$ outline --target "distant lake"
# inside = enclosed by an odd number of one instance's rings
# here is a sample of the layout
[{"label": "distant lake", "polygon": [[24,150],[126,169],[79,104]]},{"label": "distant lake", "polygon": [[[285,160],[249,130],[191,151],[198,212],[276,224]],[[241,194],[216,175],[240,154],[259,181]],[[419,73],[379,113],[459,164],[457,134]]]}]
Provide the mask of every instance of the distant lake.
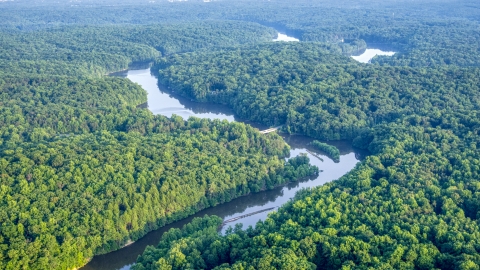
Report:
[{"label": "distant lake", "polygon": [[[367,48],[365,51],[358,55],[352,55],[351,57],[355,60],[362,63],[369,63],[372,58],[378,55],[383,56],[391,56],[395,54],[397,52],[392,51],[388,51],[376,48]],[[283,33],[277,32],[277,38],[273,39],[274,42],[282,41],[287,42],[297,42],[301,41],[299,39],[292,36],[288,36],[288,35]]]},{"label": "distant lake", "polygon": [[353,59],[359,62],[364,63],[369,63],[372,58],[378,55],[383,56],[392,56],[397,52],[389,51],[384,51],[380,49],[371,49],[367,48],[363,53],[357,56],[351,56]]},{"label": "distant lake", "polygon": [[299,42],[300,40],[294,37],[278,32],[277,37],[276,39],[273,39],[273,41],[278,41],[293,42],[291,41],[295,42]]}]

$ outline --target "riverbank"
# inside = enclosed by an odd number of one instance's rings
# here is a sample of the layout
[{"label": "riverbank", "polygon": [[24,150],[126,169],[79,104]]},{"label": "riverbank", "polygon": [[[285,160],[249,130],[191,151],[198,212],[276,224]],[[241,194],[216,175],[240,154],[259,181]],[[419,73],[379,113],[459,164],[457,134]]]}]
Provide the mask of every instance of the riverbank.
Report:
[{"label": "riverbank", "polygon": [[[118,269],[128,269],[136,261],[136,257],[141,254],[147,245],[157,245],[164,232],[171,228],[179,228],[191,221],[195,217],[200,217],[206,215],[216,215],[226,220],[249,213],[282,205],[294,197],[296,192],[304,188],[315,187],[339,178],[355,167],[362,155],[355,151],[348,142],[330,142],[338,145],[342,152],[342,163],[335,163],[325,155],[317,154],[323,161],[308,153],[306,147],[313,139],[305,136],[293,136],[282,134],[286,142],[291,146],[290,158],[305,153],[309,156],[311,163],[323,171],[319,176],[302,179],[298,181],[286,183],[257,193],[249,193],[236,198],[228,202],[204,209],[183,219],[171,222],[147,234],[128,246],[106,254],[96,256],[81,270]],[[228,116],[216,107],[210,108],[212,104],[198,103],[194,102],[185,104],[182,99],[181,103],[177,95],[167,94],[159,87],[157,80],[149,68],[140,70],[130,70],[124,75],[130,80],[141,85],[148,93],[149,109],[155,113],[164,115],[170,112],[161,108],[171,108],[173,104],[180,109],[184,110],[193,103],[200,107],[190,111],[194,114],[189,116],[203,117],[208,114],[218,118]],[[265,219],[270,211],[266,211],[233,222],[221,229],[222,234],[228,227],[239,223],[254,226],[259,219]],[[232,121],[239,121],[232,113]]]}]

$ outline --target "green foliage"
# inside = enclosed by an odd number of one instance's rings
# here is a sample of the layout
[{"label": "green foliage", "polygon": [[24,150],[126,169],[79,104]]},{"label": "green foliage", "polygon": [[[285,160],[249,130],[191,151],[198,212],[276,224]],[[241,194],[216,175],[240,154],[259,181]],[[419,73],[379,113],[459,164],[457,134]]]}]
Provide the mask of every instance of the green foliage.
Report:
[{"label": "green foliage", "polygon": [[29,32],[13,31],[0,35],[0,221],[0,269],[71,269],[82,265],[93,256],[118,249],[128,242],[137,240],[150,231],[214,205],[225,202],[246,194],[272,188],[318,172],[318,168],[308,165],[308,159],[294,159],[285,163],[284,158],[289,152],[289,148],[277,134],[262,135],[255,129],[240,123],[192,118],[186,121],[177,116],[168,119],[137,107],[146,101],[146,93],[140,86],[125,79],[100,76],[109,71],[126,68],[131,61],[151,59],[161,54],[270,40],[273,35],[272,30],[254,23],[230,22],[205,22],[205,23],[150,26],[63,27]]},{"label": "green foliage", "polygon": [[273,30],[255,23],[244,22],[210,21],[210,22],[166,24],[150,26],[108,26],[86,27],[75,26],[65,27],[58,27],[31,32],[13,31],[5,31],[0,34],[0,65],[2,73],[28,76],[32,74],[49,75],[53,74],[81,76],[102,75],[109,72],[125,69],[134,61],[150,61],[161,55],[245,44],[249,44],[270,41],[275,34]]},{"label": "green foliage", "polygon": [[[302,191],[292,200],[255,227],[244,231],[238,228],[222,237],[214,231],[195,235],[183,236],[170,243],[162,241],[157,249],[150,248],[137,262],[135,269],[157,269],[149,263],[163,257],[162,265],[175,267],[164,254],[168,254],[183,241],[188,241],[189,250],[185,250],[185,261],[189,262],[192,256],[207,264],[207,268],[228,269],[251,267],[255,269],[286,268],[298,265],[304,269],[312,263],[318,269],[364,268],[409,269],[463,269],[468,266],[474,269],[480,265],[480,229],[478,225],[480,209],[478,201],[480,169],[480,155],[477,149],[480,144],[480,134],[471,132],[480,128],[478,112],[469,114],[455,113],[441,115],[444,123],[433,127],[438,119],[425,119],[421,122],[413,122],[416,116],[406,117],[402,122],[380,125],[370,131],[373,139],[369,144],[373,154],[354,170],[339,180],[314,189]],[[223,254],[209,261],[212,250],[221,250]]]},{"label": "green foliage", "polygon": [[122,130],[130,114],[141,114],[140,110],[135,110],[135,106],[146,102],[146,94],[143,89],[127,80],[116,78],[82,79],[70,77],[39,77],[33,76],[28,79],[14,76],[4,76],[0,82],[0,127],[0,149],[7,146],[13,149],[19,141],[39,141],[49,139],[58,135],[63,136],[72,133],[86,133],[103,129],[112,130]]},{"label": "green foliage", "polygon": [[320,141],[315,140],[309,143],[317,149],[324,152],[331,158],[336,162],[339,162],[340,160],[340,151],[335,146],[329,145],[330,144],[320,142]]},{"label": "green foliage", "polygon": [[153,115],[145,109],[137,109],[136,106],[146,101],[146,93],[139,86],[124,79],[108,77],[100,78],[79,78],[58,76],[22,78],[15,76],[3,77],[0,86],[0,136],[0,215],[1,231],[0,269],[32,268],[37,269],[65,269],[81,265],[93,255],[118,249],[129,240],[136,240],[152,230],[206,208],[249,193],[271,188],[318,172],[318,168],[308,165],[308,159],[285,162],[281,158],[288,154],[288,147],[276,133],[262,135],[255,129],[240,123],[192,118],[186,121],[176,115],[170,119]]},{"label": "green foliage", "polygon": [[[241,124],[190,118],[189,122],[162,120],[162,125],[172,130],[144,136],[136,132],[114,132],[102,131],[83,135],[61,136],[53,140],[36,143],[17,143],[14,148],[3,148],[0,186],[2,190],[0,214],[2,226],[1,236],[5,243],[10,243],[1,257],[9,259],[2,262],[2,268],[10,269],[28,267],[38,269],[71,267],[94,255],[117,249],[129,239],[134,241],[152,230],[201,210],[246,194],[275,186],[319,171],[309,167],[307,158],[302,164],[288,163],[284,171],[284,161],[275,154],[285,154],[288,150],[279,136],[263,136],[250,127]],[[22,251],[14,255],[13,250]]]},{"label": "green foliage", "polygon": [[[410,2],[389,0],[383,1],[357,1],[351,0],[339,1],[331,0],[319,1],[299,0],[293,5],[291,1],[284,0],[270,1],[213,1],[207,4],[202,1],[189,1],[189,3],[171,3],[164,1],[153,3],[146,3],[127,1],[83,1],[72,6],[68,1],[63,4],[32,0],[37,4],[18,1],[2,4],[0,11],[0,28],[8,31],[42,29],[68,25],[106,25],[119,24],[124,26],[158,24],[177,22],[194,22],[227,20],[256,22],[277,28],[304,41],[313,42],[324,42],[338,44],[347,54],[364,48],[365,41],[368,45],[376,44],[399,52],[392,57],[378,57],[372,61],[382,64],[405,66],[437,66],[442,65],[479,66],[480,60],[478,37],[480,32],[478,27],[480,2],[473,0],[430,0]],[[349,41],[345,45],[342,41]]]},{"label": "green foliage", "polygon": [[[162,240],[157,248],[151,248],[138,259],[135,269],[198,267],[191,263],[199,262],[203,268],[226,269],[478,269],[480,265],[479,191],[480,183],[480,128],[479,69],[477,56],[478,23],[471,21],[427,21],[426,17],[418,15],[411,25],[404,20],[409,16],[400,16],[401,24],[371,36],[371,40],[382,41],[398,46],[405,52],[393,58],[379,58],[374,61],[383,65],[366,65],[355,63],[337,53],[334,45],[310,44],[269,44],[236,48],[219,52],[187,54],[160,59],[156,66],[159,71],[159,80],[176,91],[200,101],[212,101],[230,104],[241,116],[271,125],[284,123],[286,131],[305,134],[321,139],[352,139],[356,146],[369,149],[372,154],[352,171],[337,181],[302,192],[255,227],[244,230],[237,228],[223,236],[202,226],[203,234],[185,233],[170,241]],[[319,27],[312,23],[312,15],[293,20],[289,27],[298,27],[303,39],[321,39],[314,32],[330,37],[335,24],[323,24]],[[372,23],[369,29],[363,29],[363,34],[380,29],[378,25],[395,19],[379,18],[376,23],[353,16],[346,21],[359,20],[351,29],[357,30],[367,23]],[[175,251],[183,254],[182,261],[175,263],[170,255]],[[345,36],[349,30],[344,30],[343,34],[337,33],[337,37],[359,38],[355,35]],[[416,27],[412,25],[421,20],[425,22]],[[272,23],[279,18],[272,16]]]},{"label": "green foliage", "polygon": [[[23,267],[64,269],[79,265],[92,255],[117,249],[129,239],[135,240],[154,229],[203,209],[248,193],[270,188],[307,175],[318,173],[318,169],[309,167],[308,160],[286,163],[278,158],[288,154],[288,148],[277,134],[262,135],[250,126],[223,121],[191,118],[187,122],[178,117],[168,119],[131,106],[142,102],[145,94],[139,87],[119,78],[90,79],[86,80],[69,78],[19,80],[14,78],[5,82],[2,92],[3,101],[2,150],[0,184],[2,191],[0,213],[2,228],[0,235],[5,246],[1,254],[0,268],[15,269]],[[92,119],[98,119],[97,125]]]},{"label": "green foliage", "polygon": [[353,139],[365,128],[385,122],[391,122],[404,116],[415,114],[420,116],[435,115],[454,110],[471,110],[479,106],[480,69],[451,67],[433,68],[383,67],[359,64],[348,57],[333,53],[323,45],[306,43],[288,44],[275,43],[238,48],[219,52],[182,54],[159,60],[154,68],[159,69],[159,81],[167,85],[176,92],[200,101],[209,101],[230,104],[239,116],[269,125],[284,125],[288,132],[305,134],[316,138],[329,140],[342,139]]},{"label": "green foliage", "polygon": [[[149,247],[134,268],[139,269],[215,268],[220,269],[478,269],[480,264],[480,138],[479,62],[478,0],[397,2],[387,1],[297,1],[293,8],[291,1],[237,1],[131,4],[102,0],[94,3],[62,4],[52,8],[51,2],[0,2],[0,26],[0,269],[69,269],[83,264],[89,257],[115,249],[157,227],[234,197],[265,189],[317,172],[304,157],[282,161],[288,150],[278,134],[263,135],[243,124],[174,117],[167,119],[136,108],[147,96],[138,86],[121,79],[97,78],[108,72],[126,68],[132,61],[155,59],[160,82],[193,99],[230,104],[239,116],[270,125],[285,124],[286,131],[309,135],[319,139],[353,139],[355,145],[369,149],[373,154],[342,179],[301,193],[254,228],[243,230],[239,227],[222,237],[216,231],[221,221],[215,217],[200,218],[184,228],[167,233],[157,248]],[[361,65],[341,54],[357,51],[372,43],[381,43],[399,52],[392,57],[376,57],[371,65]],[[254,44],[270,40],[275,32],[254,22],[274,26],[311,44]]]}]

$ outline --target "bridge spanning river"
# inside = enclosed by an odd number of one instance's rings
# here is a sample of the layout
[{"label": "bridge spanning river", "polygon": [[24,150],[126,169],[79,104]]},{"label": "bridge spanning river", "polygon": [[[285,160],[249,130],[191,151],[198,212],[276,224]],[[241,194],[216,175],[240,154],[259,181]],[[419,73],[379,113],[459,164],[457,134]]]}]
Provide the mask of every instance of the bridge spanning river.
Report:
[{"label": "bridge spanning river", "polygon": [[236,221],[240,219],[254,215],[260,213],[267,211],[269,211],[275,209],[277,206],[269,208],[265,209],[264,209],[250,213],[239,216],[226,220],[222,223],[222,227],[223,226],[228,223]]},{"label": "bridge spanning river", "polygon": [[276,131],[283,126],[278,126],[273,128],[272,128],[261,131],[260,132],[260,133],[265,134],[270,133]]}]

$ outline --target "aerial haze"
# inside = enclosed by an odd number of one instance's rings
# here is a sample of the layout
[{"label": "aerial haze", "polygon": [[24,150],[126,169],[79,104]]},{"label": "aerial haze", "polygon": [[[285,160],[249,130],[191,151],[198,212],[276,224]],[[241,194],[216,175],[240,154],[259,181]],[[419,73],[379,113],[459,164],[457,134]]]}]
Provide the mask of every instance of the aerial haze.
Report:
[{"label": "aerial haze", "polygon": [[0,269],[136,269],[480,269],[480,4],[473,0],[306,1],[203,0],[93,1],[16,0],[0,2]]}]

